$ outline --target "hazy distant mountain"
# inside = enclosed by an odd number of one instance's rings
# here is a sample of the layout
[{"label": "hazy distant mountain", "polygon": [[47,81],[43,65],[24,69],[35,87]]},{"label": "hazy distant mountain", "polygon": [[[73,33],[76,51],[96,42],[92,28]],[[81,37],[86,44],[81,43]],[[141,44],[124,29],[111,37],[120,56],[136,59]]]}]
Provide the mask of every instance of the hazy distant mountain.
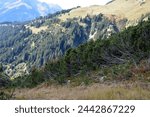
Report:
[{"label": "hazy distant mountain", "polygon": [[51,4],[50,5],[46,3],[42,2],[40,2],[37,0],[0,0],[0,22],[9,21],[24,21],[33,19],[37,17],[47,15],[49,13],[55,13],[53,12],[60,11],[61,9],[61,7],[57,5]]}]

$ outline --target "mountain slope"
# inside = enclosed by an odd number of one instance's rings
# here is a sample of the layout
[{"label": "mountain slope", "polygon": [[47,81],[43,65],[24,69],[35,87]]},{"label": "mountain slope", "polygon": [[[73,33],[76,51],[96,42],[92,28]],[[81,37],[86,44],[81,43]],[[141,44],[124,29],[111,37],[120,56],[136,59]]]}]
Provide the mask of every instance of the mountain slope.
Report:
[{"label": "mountain slope", "polygon": [[[134,25],[139,22],[146,19],[149,15],[146,10],[141,12],[138,16],[138,18],[133,19],[129,17],[124,17],[131,12],[135,15],[132,11],[125,12],[124,9],[128,9],[127,4],[131,3],[131,1],[138,4],[140,3],[135,0],[120,2],[120,6],[124,6],[121,14],[125,13],[125,15],[120,15],[120,7],[116,7],[116,11],[109,9],[111,10],[104,9],[104,11],[100,10],[100,8],[108,6],[112,7],[117,4],[120,0],[115,0],[104,6],[94,6],[83,8],[79,7],[71,9],[61,11],[54,14],[46,15],[48,16],[38,18],[27,23],[0,23],[0,62],[4,63],[6,73],[10,76],[16,77],[22,74],[28,74],[32,67],[40,67],[46,64],[48,60],[56,60],[63,56],[69,48],[75,48],[82,44],[83,44],[92,40],[96,41],[98,39],[102,40],[107,39],[112,35],[121,31],[125,29],[125,27],[130,25]],[[140,5],[135,9],[141,9],[141,6],[145,5],[146,6],[150,4],[146,0],[145,4]],[[107,15],[105,10],[110,13]],[[129,6],[135,6],[134,3]],[[114,16],[113,12],[116,13]],[[117,11],[118,8],[118,13]]]},{"label": "mountain slope", "polygon": [[150,80],[149,76],[150,76],[150,59],[149,55],[150,49],[150,32],[149,34],[150,26],[150,20],[146,21],[148,22],[143,22],[136,26],[128,28],[122,32],[116,34],[105,40],[90,41],[89,43],[83,44],[76,48],[69,49],[61,59],[56,59],[52,61],[47,62],[45,66],[40,69],[32,68],[32,72],[28,75],[14,80],[17,86],[22,87],[33,87],[43,82],[48,81],[55,83],[62,84],[68,84],[68,80],[75,85],[80,85],[81,83],[87,85],[92,82],[96,82],[113,81],[140,81],[149,82]]},{"label": "mountain slope", "polygon": [[0,11],[0,22],[9,21],[24,21],[31,20],[37,17],[47,15],[49,13],[53,13],[60,10],[62,9],[57,5],[52,5],[54,4],[49,5],[43,2],[43,3],[36,0],[16,0],[18,1],[14,0],[1,0],[0,5],[1,6]]},{"label": "mountain slope", "polygon": [[[88,16],[80,21],[79,22],[80,19],[73,20],[73,19],[68,20],[63,22],[58,19],[59,18],[54,17],[50,19],[38,19],[29,23],[29,24],[24,25],[20,24],[1,24],[0,27],[0,36],[1,34],[0,41],[1,41],[0,46],[0,61],[4,64],[8,65],[9,66],[5,66],[10,70],[6,71],[11,75],[22,68],[21,66],[24,66],[23,69],[25,71],[30,68],[34,66],[39,67],[44,65],[48,60],[57,59],[65,53],[68,49],[73,47],[73,48],[77,47],[81,44],[85,43],[92,39],[95,40],[99,38],[103,39],[109,37],[110,35],[119,31],[115,23],[112,22],[102,15],[92,17]],[[13,68],[13,73],[12,71]]]},{"label": "mountain slope", "polygon": [[92,15],[96,15],[100,13],[101,13],[111,18],[112,14],[113,15],[117,16],[117,20],[123,19],[124,18],[128,19],[128,23],[132,22],[131,26],[133,23],[137,23],[140,20],[143,15],[146,15],[150,13],[150,1],[148,0],[113,0],[107,4],[103,6],[93,6],[82,8],[77,9],[73,10],[68,14],[63,15],[59,18],[65,20],[68,18],[79,17],[84,17],[88,14]]}]

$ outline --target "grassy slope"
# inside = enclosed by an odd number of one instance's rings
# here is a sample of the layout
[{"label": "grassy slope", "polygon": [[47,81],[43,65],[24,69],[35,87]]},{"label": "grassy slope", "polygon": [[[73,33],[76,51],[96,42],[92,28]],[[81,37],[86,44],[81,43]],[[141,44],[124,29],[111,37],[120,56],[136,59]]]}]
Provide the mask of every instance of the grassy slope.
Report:
[{"label": "grassy slope", "polygon": [[100,84],[95,83],[88,86],[84,86],[70,87],[69,85],[67,86],[48,86],[45,84],[44,84],[32,89],[17,89],[15,92],[16,99],[95,99],[130,99],[150,99],[150,84],[148,83],[137,82],[135,83],[128,82],[120,83],[121,82],[117,83],[107,82],[108,83]]},{"label": "grassy slope", "polygon": [[150,9],[149,4],[150,6],[150,1],[147,0],[146,2],[141,5],[140,4],[137,0],[114,0],[116,1],[112,2],[109,4],[102,6],[92,6],[88,7],[80,8],[73,10],[68,14],[65,14],[60,17],[60,19],[66,20],[67,18],[80,17],[84,17],[88,14],[93,15],[98,15],[100,13],[107,15],[115,15],[121,18],[126,18],[131,21],[134,20],[136,20],[140,18],[142,14],[144,14],[149,13]]}]

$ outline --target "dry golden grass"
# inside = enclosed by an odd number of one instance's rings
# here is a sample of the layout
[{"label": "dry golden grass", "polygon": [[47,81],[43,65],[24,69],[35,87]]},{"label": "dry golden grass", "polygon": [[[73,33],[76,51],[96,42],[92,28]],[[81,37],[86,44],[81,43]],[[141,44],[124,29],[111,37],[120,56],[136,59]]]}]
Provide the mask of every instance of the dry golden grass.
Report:
[{"label": "dry golden grass", "polygon": [[95,92],[89,91],[90,93],[82,98],[85,99],[99,99],[103,100],[106,99],[111,100],[109,99],[113,100],[117,100],[115,99],[121,100],[119,99],[126,100],[133,100],[146,99],[150,99],[150,92],[149,92],[150,90],[141,88],[140,86],[133,86],[129,88],[122,86],[121,87],[119,86],[115,87],[106,87],[102,90],[96,89],[93,91]]},{"label": "dry golden grass", "polygon": [[29,26],[25,26],[28,28],[30,29],[30,31],[31,29],[33,34],[37,34],[43,30],[44,31],[48,29],[48,27],[46,26],[42,26],[38,28]]},{"label": "dry golden grass", "polygon": [[144,14],[149,13],[150,9],[150,2],[149,0],[145,0],[145,3],[141,4],[140,4],[138,0],[115,0],[115,1],[109,4],[102,6],[98,6],[98,5],[87,7],[75,9],[73,10],[68,14],[67,13],[61,16],[60,19],[65,20],[68,18],[80,17],[84,17],[88,15],[86,14],[95,15],[99,14],[101,13],[109,16],[110,15],[115,15],[119,17],[120,18],[126,18],[130,21],[136,20],[142,16],[142,14]]},{"label": "dry golden grass", "polygon": [[125,99],[150,99],[150,84],[148,83],[130,83],[126,82],[122,83],[112,83],[106,82],[108,83],[100,84],[94,84],[87,86],[79,86],[75,87],[67,86],[47,86],[44,84],[32,89],[17,89],[15,93],[16,99],[56,99],[74,99],[72,100],[80,99],[84,100],[85,99],[91,100],[92,99],[96,100],[100,99],[104,100],[103,99]]}]

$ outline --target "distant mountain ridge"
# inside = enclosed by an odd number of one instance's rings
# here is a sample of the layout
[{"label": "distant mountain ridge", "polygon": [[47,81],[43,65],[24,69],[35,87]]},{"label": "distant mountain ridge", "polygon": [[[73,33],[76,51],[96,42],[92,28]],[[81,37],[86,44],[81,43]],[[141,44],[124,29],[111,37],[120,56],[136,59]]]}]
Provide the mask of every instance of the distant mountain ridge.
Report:
[{"label": "distant mountain ridge", "polygon": [[20,22],[34,19],[35,18],[40,16],[44,16],[50,13],[54,13],[61,10],[61,7],[57,5],[53,4],[48,4],[44,2],[41,2],[37,0],[1,0],[0,3],[0,22],[4,22],[9,21],[9,22],[20,21]]}]

